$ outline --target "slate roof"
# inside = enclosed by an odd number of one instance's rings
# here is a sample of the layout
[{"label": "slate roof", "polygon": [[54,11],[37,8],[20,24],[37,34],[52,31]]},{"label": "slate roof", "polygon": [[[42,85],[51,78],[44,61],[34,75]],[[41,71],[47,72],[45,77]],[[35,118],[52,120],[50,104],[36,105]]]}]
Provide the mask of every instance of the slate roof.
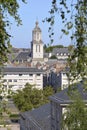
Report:
[{"label": "slate roof", "polygon": [[69,52],[68,48],[53,48],[53,52],[52,50],[53,54],[55,54],[60,53],[58,54],[64,53],[68,54]]},{"label": "slate roof", "polygon": [[58,60],[56,59],[48,59],[48,62],[47,60],[46,64],[51,65],[55,64],[55,62],[56,64]]},{"label": "slate roof", "polygon": [[30,52],[20,52],[16,58],[15,57],[14,61],[19,60],[19,61],[22,60],[28,60],[26,59],[30,58]]},{"label": "slate roof", "polygon": [[40,73],[40,74],[45,72],[41,69],[33,68],[29,67],[31,68],[25,67],[4,67],[2,71],[3,71],[3,74],[31,74],[38,73],[36,74]]},{"label": "slate roof", "polygon": [[26,119],[31,119],[32,122],[36,124],[40,127],[41,127],[41,130],[50,130],[51,128],[51,113],[50,115],[51,108],[50,103],[43,105],[40,107],[31,111],[27,111],[23,113],[21,113],[21,116]]},{"label": "slate roof", "polygon": [[[46,104],[38,108],[31,111],[26,111],[28,112],[21,113],[21,116],[25,119],[31,119],[33,123],[36,123],[41,129],[42,130],[50,130],[51,128],[51,104],[47,103],[49,104]],[[71,101],[68,95],[68,88],[65,89],[60,92],[53,95],[49,97],[51,101],[58,102],[56,103],[63,104],[67,104],[71,102]],[[77,89],[80,93],[82,97],[82,98],[87,104],[87,92],[85,92],[83,88],[81,83],[76,87],[72,87],[74,88],[72,90],[76,89],[77,88]]]},{"label": "slate roof", "polygon": [[[58,103],[63,104],[67,104],[73,101],[70,100],[70,98],[68,94],[69,94],[68,91],[69,93],[68,88],[65,89],[61,91],[62,92],[57,93],[52,96],[50,96],[50,100],[51,100]],[[78,85],[74,87],[73,85],[72,89],[72,93],[73,95],[73,90],[77,90],[79,92],[81,96],[85,103],[86,102],[87,104],[87,91],[83,90],[85,89],[83,88],[81,83],[78,84]]]}]

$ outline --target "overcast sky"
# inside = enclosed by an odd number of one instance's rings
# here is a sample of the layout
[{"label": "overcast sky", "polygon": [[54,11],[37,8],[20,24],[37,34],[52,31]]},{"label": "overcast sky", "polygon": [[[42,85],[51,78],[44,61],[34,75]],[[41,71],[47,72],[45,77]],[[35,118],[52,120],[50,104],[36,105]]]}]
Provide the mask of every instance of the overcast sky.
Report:
[{"label": "overcast sky", "polygon": [[[42,21],[42,20],[46,18],[48,16],[49,16],[48,10],[49,12],[51,5],[51,0],[27,0],[27,4],[22,4],[24,3],[20,2],[20,6],[19,13],[22,20],[22,24],[24,25],[17,27],[15,22],[16,21],[12,20],[12,25],[10,29],[8,29],[8,30],[13,37],[11,39],[11,43],[13,47],[22,48],[30,48],[31,46],[31,44],[30,44],[32,40],[32,31],[35,26],[36,19],[37,20],[38,20],[40,28],[41,28],[42,32],[42,39],[44,43],[44,44],[48,44],[50,41],[48,31],[49,24],[45,22],[44,24]],[[63,26],[62,26],[61,22],[60,17],[56,19],[56,22],[54,26],[55,34],[54,39],[54,43],[52,44],[56,45],[60,44],[66,46],[71,44],[70,41],[71,43],[69,36],[63,36],[62,40],[60,37],[62,35],[61,30]]]}]

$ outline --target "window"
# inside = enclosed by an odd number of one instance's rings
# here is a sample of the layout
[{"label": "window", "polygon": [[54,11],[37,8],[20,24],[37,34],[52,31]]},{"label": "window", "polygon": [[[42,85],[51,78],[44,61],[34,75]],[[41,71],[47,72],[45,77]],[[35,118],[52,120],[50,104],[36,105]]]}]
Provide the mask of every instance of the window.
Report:
[{"label": "window", "polygon": [[66,53],[63,54],[66,55]]},{"label": "window", "polygon": [[39,46],[39,53],[40,51],[40,44]]},{"label": "window", "polygon": [[36,45],[36,52],[40,52],[40,45]]},{"label": "window", "polygon": [[17,82],[17,79],[14,79],[14,82]]},{"label": "window", "polygon": [[37,74],[37,76],[40,76],[40,74]]},{"label": "window", "polygon": [[29,79],[29,81],[32,81],[34,79]]},{"label": "window", "polygon": [[29,76],[33,76],[33,74],[29,74]]},{"label": "window", "polygon": [[22,76],[22,74],[19,74],[19,76]]},{"label": "window", "polygon": [[12,80],[10,79],[7,81],[12,82]]},{"label": "window", "polygon": [[9,85],[9,88],[12,88],[12,85]]},{"label": "window", "polygon": [[38,45],[36,45],[36,51],[37,53],[37,49]]},{"label": "window", "polygon": [[66,73],[63,73],[64,76],[66,76]]},{"label": "window", "polygon": [[4,78],[3,82],[7,82],[6,78],[5,80]]}]

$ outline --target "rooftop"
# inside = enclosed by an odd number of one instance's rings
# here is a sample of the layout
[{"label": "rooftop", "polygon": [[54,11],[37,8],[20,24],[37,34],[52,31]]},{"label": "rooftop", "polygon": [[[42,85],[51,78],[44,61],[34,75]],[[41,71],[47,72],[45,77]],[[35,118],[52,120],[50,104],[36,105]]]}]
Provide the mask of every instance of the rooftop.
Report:
[{"label": "rooftop", "polygon": [[51,118],[50,111],[51,111],[50,108],[51,110],[50,104],[46,104],[44,105],[43,105],[40,107],[31,111],[29,111],[22,113],[21,114],[22,117],[27,119],[31,119],[32,122],[35,123],[40,127],[41,127],[41,130],[50,130],[50,123],[51,125],[50,118]]},{"label": "rooftop", "polygon": [[[69,94],[69,89],[67,88],[61,91],[62,92],[57,93],[52,96],[50,96],[50,100],[51,100],[55,102],[59,102],[61,104],[67,104],[71,102],[71,100]],[[72,87],[70,93],[72,91],[72,94],[75,94],[73,92],[75,92],[75,90],[78,91],[81,96],[83,100],[83,101],[87,103],[87,91],[84,91],[86,90],[82,87],[82,83],[77,84],[79,85],[73,86]]]},{"label": "rooftop", "polygon": [[31,68],[27,67],[4,67],[3,70],[3,74],[17,74],[21,73],[22,74],[26,74],[33,73],[31,74],[36,73],[43,73],[45,72],[41,69],[33,68],[29,67]]}]

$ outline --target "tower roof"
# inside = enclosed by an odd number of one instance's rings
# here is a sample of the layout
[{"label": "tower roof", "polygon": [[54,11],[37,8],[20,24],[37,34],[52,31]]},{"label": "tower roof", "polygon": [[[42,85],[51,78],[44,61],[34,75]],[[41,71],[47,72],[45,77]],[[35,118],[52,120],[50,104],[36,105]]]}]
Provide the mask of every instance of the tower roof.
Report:
[{"label": "tower roof", "polygon": [[36,23],[34,24],[36,24],[34,29],[33,32],[41,32],[41,30],[39,26],[38,27],[39,22],[37,20]]}]

